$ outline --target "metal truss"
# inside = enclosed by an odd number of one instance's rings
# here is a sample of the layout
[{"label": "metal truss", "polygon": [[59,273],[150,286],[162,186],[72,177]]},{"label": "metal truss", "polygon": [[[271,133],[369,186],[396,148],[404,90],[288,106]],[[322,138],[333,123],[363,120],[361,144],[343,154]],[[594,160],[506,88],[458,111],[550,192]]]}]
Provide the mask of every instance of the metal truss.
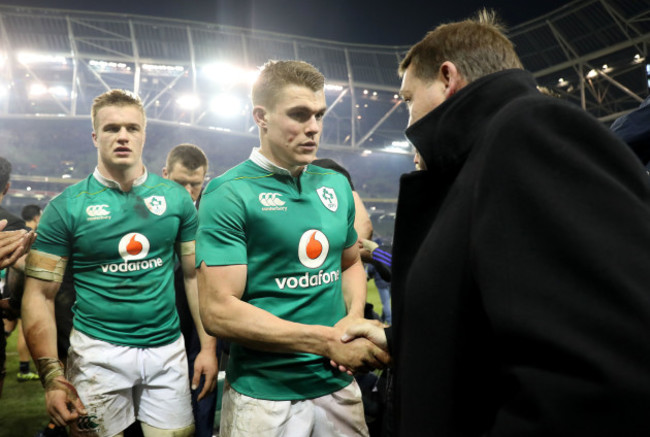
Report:
[{"label": "metal truss", "polygon": [[[256,137],[248,101],[249,85],[240,81],[217,81],[226,71],[225,64],[237,67],[242,77],[270,59],[300,59],[313,63],[328,79],[327,98],[329,104],[322,143],[325,148],[400,150],[395,144],[402,142],[408,113],[396,95],[400,84],[395,69],[408,47],[348,44],[212,24],[133,15],[0,6],[0,118],[88,117],[93,97],[112,88],[130,89],[142,97],[150,121],[217,131],[245,137]],[[577,0],[547,15],[512,28],[509,33],[526,68],[551,92],[578,104],[604,121],[609,121],[635,108],[648,94],[647,46],[650,39],[650,0]],[[229,116],[215,112],[212,104],[214,97],[232,95]],[[217,61],[222,67],[211,68]]]}]

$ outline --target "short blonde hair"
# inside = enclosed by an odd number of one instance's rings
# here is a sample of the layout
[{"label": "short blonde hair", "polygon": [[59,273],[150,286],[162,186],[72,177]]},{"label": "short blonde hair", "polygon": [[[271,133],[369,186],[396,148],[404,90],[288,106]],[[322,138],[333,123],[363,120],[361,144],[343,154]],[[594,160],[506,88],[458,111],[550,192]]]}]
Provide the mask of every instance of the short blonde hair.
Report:
[{"label": "short blonde hair", "polygon": [[113,89],[98,96],[94,99],[91,111],[91,120],[94,130],[97,130],[96,121],[97,114],[101,108],[109,106],[136,106],[142,115],[146,127],[146,116],[142,102],[139,97],[132,92],[127,90],[117,89]]},{"label": "short blonde hair", "polygon": [[319,91],[324,89],[325,79],[322,73],[312,65],[303,61],[286,60],[284,61],[269,61],[263,66],[259,76],[253,85],[252,92],[252,101],[254,106],[262,106],[272,109],[276,102],[277,97],[285,86],[290,85],[297,85],[306,87],[315,92]]}]

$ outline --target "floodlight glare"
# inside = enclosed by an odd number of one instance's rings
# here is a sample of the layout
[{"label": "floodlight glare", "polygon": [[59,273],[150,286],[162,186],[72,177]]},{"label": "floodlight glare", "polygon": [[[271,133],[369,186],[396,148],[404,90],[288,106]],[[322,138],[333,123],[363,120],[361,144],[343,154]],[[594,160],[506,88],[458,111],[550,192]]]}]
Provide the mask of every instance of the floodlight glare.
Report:
[{"label": "floodlight glare", "polygon": [[58,97],[65,97],[69,96],[69,92],[68,91],[65,87],[61,86],[53,86],[55,87],[50,87],[48,91],[52,95]]},{"label": "floodlight glare", "polygon": [[343,90],[343,86],[339,85],[327,84],[326,83],[324,87],[325,91],[335,91],[339,92]]},{"label": "floodlight glare", "polygon": [[36,97],[40,97],[46,94],[47,92],[47,88],[44,84],[37,82],[31,84],[28,93],[29,97],[33,98]]},{"label": "floodlight glare", "polygon": [[66,57],[61,55],[43,54],[27,52],[21,52],[16,56],[19,62],[24,65],[43,63],[67,65],[67,61]]},{"label": "floodlight glare", "polygon": [[592,79],[598,76],[598,72],[594,69],[593,69],[588,72],[586,77],[589,79]]},{"label": "floodlight glare", "polygon": [[407,141],[393,141],[391,144],[392,147],[396,147],[404,149],[408,149],[410,147],[410,143]]},{"label": "floodlight glare", "polygon": [[176,100],[176,104],[177,103],[181,109],[193,110],[199,107],[200,103],[200,99],[195,95],[191,94],[187,94],[180,97]]},{"label": "floodlight glare", "polygon": [[241,114],[243,107],[241,100],[237,97],[233,95],[229,94],[220,94],[215,97],[211,102],[210,109],[216,114],[223,117],[232,117]]},{"label": "floodlight glare", "polygon": [[239,83],[252,84],[257,78],[259,74],[259,70],[247,70],[222,62],[217,62],[215,63],[206,65],[202,69],[202,74],[211,79],[216,83],[222,86],[231,86]]}]

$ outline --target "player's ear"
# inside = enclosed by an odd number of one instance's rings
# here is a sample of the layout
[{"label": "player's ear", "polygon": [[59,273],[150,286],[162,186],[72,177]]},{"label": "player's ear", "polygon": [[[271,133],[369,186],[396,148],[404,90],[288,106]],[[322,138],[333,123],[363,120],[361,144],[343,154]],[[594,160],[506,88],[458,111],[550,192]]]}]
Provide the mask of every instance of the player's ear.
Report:
[{"label": "player's ear", "polygon": [[267,113],[266,108],[263,107],[258,105],[253,108],[253,117],[256,123],[260,129],[266,129],[267,125]]}]

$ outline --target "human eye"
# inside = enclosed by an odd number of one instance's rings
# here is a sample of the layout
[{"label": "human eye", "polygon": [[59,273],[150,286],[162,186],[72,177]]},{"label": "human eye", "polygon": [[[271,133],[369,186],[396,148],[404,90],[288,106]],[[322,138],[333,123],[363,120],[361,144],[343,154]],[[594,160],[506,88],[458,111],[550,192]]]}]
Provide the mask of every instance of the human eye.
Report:
[{"label": "human eye", "polygon": [[289,113],[289,117],[295,120],[300,122],[304,122],[308,120],[310,116],[310,115],[307,111],[301,110],[294,110],[296,111],[292,111]]}]

